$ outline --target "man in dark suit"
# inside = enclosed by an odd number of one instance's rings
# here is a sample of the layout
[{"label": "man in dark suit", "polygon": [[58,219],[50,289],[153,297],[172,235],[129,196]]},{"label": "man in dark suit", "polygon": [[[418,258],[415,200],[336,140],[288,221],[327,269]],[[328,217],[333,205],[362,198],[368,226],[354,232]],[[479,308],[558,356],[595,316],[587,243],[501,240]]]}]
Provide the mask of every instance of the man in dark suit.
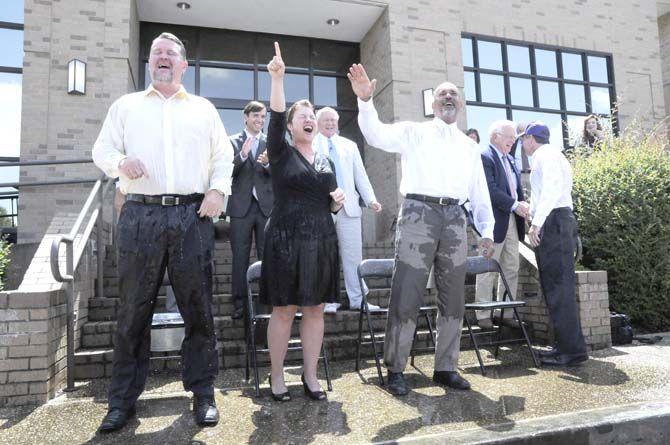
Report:
[{"label": "man in dark suit", "polygon": [[[518,280],[519,258],[518,242],[525,237],[525,219],[528,215],[529,205],[524,199],[519,171],[510,152],[515,141],[515,127],[513,121],[495,121],[489,128],[490,143],[488,148],[482,152],[481,157],[487,181],[495,223],[494,234],[495,252],[493,256],[500,264],[509,286],[512,297],[516,298]],[[497,277],[495,273],[477,275],[475,301],[480,302],[490,301]],[[483,328],[491,328],[493,324],[489,311],[477,311],[478,324]],[[497,299],[502,300],[504,289],[500,281],[497,287]],[[508,310],[502,323],[511,325],[512,312]]]},{"label": "man in dark suit", "polygon": [[262,133],[266,116],[266,108],[261,102],[251,101],[244,107],[244,117],[245,127],[243,131],[231,137],[235,153],[232,180],[232,192],[228,200],[226,213],[231,218],[230,239],[233,257],[232,272],[232,291],[234,310],[232,318],[237,319],[242,317],[247,296],[246,275],[253,236],[254,237],[258,259],[262,259],[265,225],[273,206],[273,194],[271,182],[269,161],[266,152],[266,136]]}]

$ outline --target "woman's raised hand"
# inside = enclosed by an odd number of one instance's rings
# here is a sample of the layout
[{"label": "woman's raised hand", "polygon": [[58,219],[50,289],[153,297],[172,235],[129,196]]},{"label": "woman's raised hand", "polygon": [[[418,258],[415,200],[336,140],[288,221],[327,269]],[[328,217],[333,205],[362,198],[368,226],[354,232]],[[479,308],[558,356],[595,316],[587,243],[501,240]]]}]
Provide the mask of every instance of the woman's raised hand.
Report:
[{"label": "woman's raised hand", "polygon": [[370,80],[364,68],[361,64],[352,64],[347,75],[351,83],[353,91],[357,97],[364,101],[368,101],[373,95],[376,85],[376,79]]},{"label": "woman's raised hand", "polygon": [[267,68],[270,74],[273,79],[279,79],[284,77],[285,69],[285,65],[282,58],[280,48],[278,42],[274,42],[275,54],[272,60],[268,63]]}]

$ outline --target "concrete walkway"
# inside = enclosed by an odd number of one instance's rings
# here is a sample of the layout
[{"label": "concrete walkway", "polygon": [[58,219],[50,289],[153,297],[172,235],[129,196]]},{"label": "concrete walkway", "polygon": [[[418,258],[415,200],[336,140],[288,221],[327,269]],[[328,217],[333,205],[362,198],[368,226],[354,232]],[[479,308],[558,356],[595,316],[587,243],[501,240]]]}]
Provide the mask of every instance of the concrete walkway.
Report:
[{"label": "concrete walkway", "polygon": [[[326,403],[309,401],[302,391],[299,368],[288,368],[287,376],[293,401],[281,404],[271,401],[266,380],[259,399],[253,398],[253,388],[243,380],[243,370],[222,371],[216,383],[221,422],[216,427],[203,429],[196,425],[190,410],[190,395],[182,390],[178,373],[152,376],[138,405],[138,416],[119,432],[103,436],[96,435],[96,430],[106,411],[106,379],[78,383],[78,391],[61,395],[46,405],[36,408],[0,409],[0,444],[234,444],[241,443],[268,444],[404,442],[421,443],[592,443],[625,443],[636,434],[644,436],[647,443],[670,443],[667,434],[657,426],[670,424],[670,334],[661,334],[664,340],[653,345],[634,344],[595,352],[585,365],[576,368],[534,369],[526,350],[522,346],[503,350],[499,361],[487,354],[487,376],[480,376],[474,352],[464,351],[460,363],[463,373],[472,382],[473,390],[462,392],[435,387],[432,382],[432,355],[417,357],[416,368],[407,369],[408,382],[413,389],[407,397],[396,399],[379,386],[373,360],[366,362],[361,373],[354,372],[354,362],[337,362],[332,364],[334,390]],[[638,423],[630,438],[617,430],[615,425],[654,417],[661,423]],[[546,435],[561,430],[564,434],[558,441]]]}]

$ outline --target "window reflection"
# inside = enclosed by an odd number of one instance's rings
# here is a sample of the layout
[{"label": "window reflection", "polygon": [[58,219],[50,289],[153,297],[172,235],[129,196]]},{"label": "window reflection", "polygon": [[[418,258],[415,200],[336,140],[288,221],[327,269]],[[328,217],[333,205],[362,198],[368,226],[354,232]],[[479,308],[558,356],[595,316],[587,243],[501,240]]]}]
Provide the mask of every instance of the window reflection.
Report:
[{"label": "window reflection", "polygon": [[281,35],[277,36],[269,36],[263,35],[258,37],[257,49],[258,53],[258,63],[262,66],[267,65],[274,55],[274,42],[277,41],[281,47],[282,57],[287,68],[309,69],[309,59],[308,40],[304,39]]},{"label": "window reflection", "polygon": [[336,107],[338,102],[337,97],[337,78],[320,76],[314,76],[314,104],[317,105],[331,106]]},{"label": "window reflection", "polygon": [[558,82],[548,81],[538,81],[538,92],[539,104],[540,108],[560,109],[560,105],[559,88]]},{"label": "window reflection", "polygon": [[550,144],[563,148],[563,137],[562,130],[563,126],[560,114],[536,112],[532,111],[513,110],[513,119],[517,124],[522,123],[526,124],[532,121],[536,121],[538,120],[544,122],[548,127],[550,131]]},{"label": "window reflection", "polygon": [[[309,99],[309,79],[308,75],[287,73],[289,74],[285,74],[284,80],[285,98],[288,103],[292,103],[302,99]],[[259,85],[259,100],[264,101],[269,101],[270,97],[270,76],[267,72],[263,71],[258,73]]]},{"label": "window reflection", "polygon": [[238,99],[245,100],[253,97],[254,93],[253,71],[209,67],[200,67],[200,96],[211,98]]},{"label": "window reflection", "polygon": [[9,67],[22,68],[24,55],[23,50],[23,31],[21,30],[6,29],[0,28],[0,66]]},{"label": "window reflection", "polygon": [[[3,139],[2,148],[2,156],[20,156],[21,112],[22,88],[22,75],[13,73],[0,73],[0,91],[2,91],[2,100],[0,100],[0,133]],[[0,170],[12,170],[8,166]]]},{"label": "window reflection", "polygon": [[254,44],[254,36],[251,34],[235,32],[215,30],[203,29],[200,37],[202,41],[207,43],[201,46],[201,60],[206,61],[212,61],[232,63],[237,63],[243,65],[252,65],[254,62],[254,53],[252,49]]},{"label": "window reflection", "polygon": [[609,88],[599,87],[590,87],[592,113],[609,115],[611,111],[610,108],[611,100],[609,90]]},{"label": "window reflection", "polygon": [[20,23],[24,23],[24,0],[2,0],[2,8],[0,8],[0,22]]},{"label": "window reflection", "polygon": [[581,55],[577,54],[569,53],[562,53],[562,58],[563,78],[567,79],[576,80],[583,80],[583,74],[582,59]]},{"label": "window reflection", "polygon": [[[182,83],[184,87],[187,92],[192,94],[196,94],[195,89],[195,67],[190,65],[189,65],[182,78]],[[151,80],[149,67],[148,63],[145,63],[145,69],[144,84],[143,88],[145,89],[151,84]]]},{"label": "window reflection", "polygon": [[[228,136],[231,136],[240,132],[244,130],[243,110],[239,109],[217,109]],[[266,123],[270,119],[266,119]]]},{"label": "window reflection", "polygon": [[540,49],[535,49],[536,74],[540,76],[553,77],[557,77],[556,59],[556,55],[555,51],[546,50]]},{"label": "window reflection", "polygon": [[531,74],[529,52],[529,48],[524,46],[507,45],[508,69],[511,72],[522,73],[527,74]]},{"label": "window reflection", "polygon": [[489,42],[480,40],[477,42],[478,48],[478,55],[479,67],[487,69],[502,70],[502,59],[501,44],[497,42]]},{"label": "window reflection", "polygon": [[464,74],[464,85],[466,100],[476,101],[475,73],[466,71]]},{"label": "window reflection", "polygon": [[588,60],[589,80],[592,82],[608,83],[609,82],[607,70],[607,61],[605,57],[588,56]]},{"label": "window reflection", "polygon": [[503,76],[499,75],[484,74],[480,74],[481,90],[482,102],[499,103],[505,104],[505,93]]},{"label": "window reflection", "polygon": [[507,119],[506,110],[502,108],[485,107],[479,106],[469,105],[466,107],[467,123],[467,127],[477,129],[481,137],[480,146],[483,150],[488,146],[489,142],[488,131],[489,127],[494,121]]},{"label": "window reflection", "polygon": [[468,67],[474,67],[473,54],[472,39],[468,38],[462,38],[461,41],[463,66]]},{"label": "window reflection", "polygon": [[579,111],[586,112],[584,85],[565,84],[564,86],[566,105],[566,109],[570,111]]},{"label": "window reflection", "polygon": [[532,83],[530,79],[510,77],[510,91],[511,103],[514,105],[533,107]]},{"label": "window reflection", "polygon": [[312,68],[316,70],[325,71],[333,73],[339,73],[348,72],[349,67],[359,60],[358,50],[356,46],[348,43],[317,40],[312,41]]}]

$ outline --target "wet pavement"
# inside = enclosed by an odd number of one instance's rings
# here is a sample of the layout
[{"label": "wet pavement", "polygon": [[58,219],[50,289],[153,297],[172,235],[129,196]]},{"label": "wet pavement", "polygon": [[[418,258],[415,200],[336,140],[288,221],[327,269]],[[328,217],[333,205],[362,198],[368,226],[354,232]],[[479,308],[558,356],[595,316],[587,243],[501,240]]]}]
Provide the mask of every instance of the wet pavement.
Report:
[{"label": "wet pavement", "polygon": [[106,412],[106,379],[77,383],[77,391],[61,395],[42,407],[0,408],[0,444],[238,444],[365,443],[416,439],[425,443],[459,437],[470,430],[491,437],[512,432],[527,420],[549,427],[553,419],[565,414],[604,408],[615,411],[640,402],[670,402],[670,334],[660,334],[665,338],[652,346],[638,343],[594,352],[591,359],[582,366],[573,368],[533,368],[528,352],[520,346],[502,350],[498,361],[485,352],[487,375],[481,376],[473,351],[463,351],[460,362],[461,372],[472,384],[472,391],[457,391],[435,386],[431,380],[433,368],[432,355],[416,357],[416,369],[408,366],[406,376],[412,391],[405,398],[394,398],[379,385],[373,359],[364,362],[361,373],[356,372],[352,361],[331,363],[334,391],[329,393],[327,402],[310,401],[302,390],[299,367],[288,367],[286,377],[293,400],[287,403],[271,401],[267,379],[268,368],[261,369],[263,379],[260,398],[254,398],[253,386],[244,381],[244,370],[224,370],[216,381],[216,399],[221,415],[221,422],[214,428],[199,428],[192,417],[190,393],[183,392],[178,373],[164,373],[151,377],[137,407],[138,414],[122,431],[102,436],[95,432]]}]

